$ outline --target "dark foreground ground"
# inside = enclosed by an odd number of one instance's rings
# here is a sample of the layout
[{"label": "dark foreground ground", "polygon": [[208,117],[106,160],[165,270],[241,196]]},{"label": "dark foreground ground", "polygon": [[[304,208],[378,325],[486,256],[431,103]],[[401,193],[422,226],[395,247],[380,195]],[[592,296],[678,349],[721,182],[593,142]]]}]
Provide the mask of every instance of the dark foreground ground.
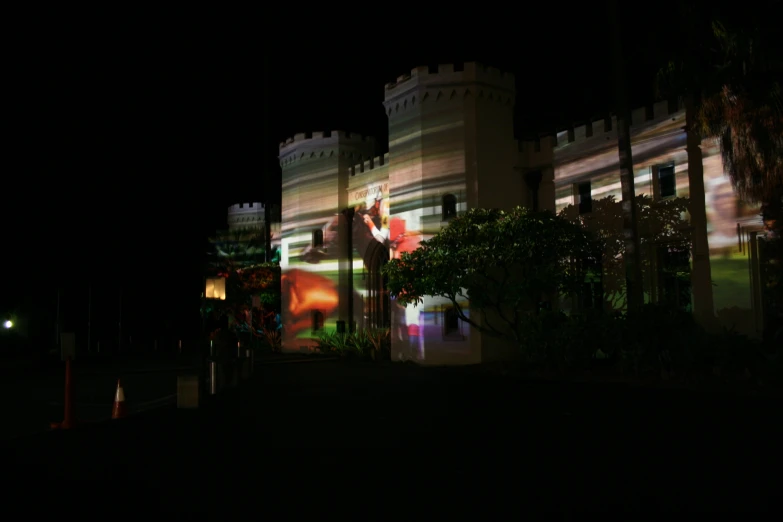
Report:
[{"label": "dark foreground ground", "polygon": [[187,512],[228,516],[283,517],[304,511],[322,518],[360,520],[427,518],[431,519],[517,517],[548,510],[556,520],[578,519],[587,511],[610,511],[624,520],[666,520],[672,511],[777,512],[781,489],[781,404],[776,400],[610,386],[528,382],[466,368],[432,369],[393,365],[336,362],[258,365],[254,380],[238,392],[223,394],[218,404],[195,411],[161,410],[80,430],[50,433],[6,444],[3,453],[4,507],[17,513],[38,512],[85,517],[137,513]]},{"label": "dark foreground ground", "polygon": [[[178,356],[167,354],[157,355],[147,354],[140,356],[78,358],[72,365],[74,408],[79,420],[86,422],[96,422],[110,419],[118,379],[122,379],[128,409],[134,412],[143,411],[176,402],[176,382],[178,373],[196,368],[200,360],[198,356]],[[48,430],[51,423],[63,421],[65,372],[63,363],[54,361],[43,364],[39,362],[34,364],[0,365],[0,411],[4,412],[0,426],[0,441]]]}]

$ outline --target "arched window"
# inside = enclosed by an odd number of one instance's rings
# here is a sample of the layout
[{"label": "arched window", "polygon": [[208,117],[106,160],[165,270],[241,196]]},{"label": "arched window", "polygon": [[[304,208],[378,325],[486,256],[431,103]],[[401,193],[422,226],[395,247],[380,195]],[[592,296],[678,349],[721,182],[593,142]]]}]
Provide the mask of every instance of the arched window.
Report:
[{"label": "arched window", "polygon": [[323,245],[323,230],[321,229],[316,229],[318,230],[313,230],[312,235],[312,246],[313,248],[322,247]]},{"label": "arched window", "polygon": [[442,197],[442,221],[447,221],[457,216],[457,201],[455,196],[451,194],[447,194]]}]

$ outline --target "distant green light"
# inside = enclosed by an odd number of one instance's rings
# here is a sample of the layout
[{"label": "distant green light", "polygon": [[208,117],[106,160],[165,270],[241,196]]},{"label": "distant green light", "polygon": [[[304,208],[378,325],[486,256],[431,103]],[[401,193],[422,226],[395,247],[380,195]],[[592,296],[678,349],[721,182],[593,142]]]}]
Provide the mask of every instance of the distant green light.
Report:
[{"label": "distant green light", "polygon": [[4,327],[7,329],[9,329],[13,327],[13,322],[10,320],[6,320],[4,323]]}]

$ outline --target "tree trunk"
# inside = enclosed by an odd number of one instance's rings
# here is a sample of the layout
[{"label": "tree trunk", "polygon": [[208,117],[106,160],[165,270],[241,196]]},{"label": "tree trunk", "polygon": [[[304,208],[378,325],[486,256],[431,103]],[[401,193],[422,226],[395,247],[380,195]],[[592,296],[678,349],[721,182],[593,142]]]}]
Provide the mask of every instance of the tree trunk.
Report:
[{"label": "tree trunk", "polygon": [[614,80],[617,121],[618,149],[622,200],[625,252],[623,257],[625,266],[626,278],[627,312],[633,313],[643,305],[643,286],[641,270],[637,215],[637,209],[635,203],[635,193],[633,163],[630,130],[630,110],[628,104],[622,52],[622,40],[620,26],[620,16],[617,0],[610,0],[610,14],[612,23]]},{"label": "tree trunk", "polygon": [[686,146],[688,161],[690,223],[692,227],[692,263],[691,280],[693,299],[693,314],[698,323],[709,329],[714,322],[714,305],[708,239],[702,152],[700,147],[702,138],[694,130],[693,118],[695,114],[695,101],[691,94],[685,98],[686,118]]}]

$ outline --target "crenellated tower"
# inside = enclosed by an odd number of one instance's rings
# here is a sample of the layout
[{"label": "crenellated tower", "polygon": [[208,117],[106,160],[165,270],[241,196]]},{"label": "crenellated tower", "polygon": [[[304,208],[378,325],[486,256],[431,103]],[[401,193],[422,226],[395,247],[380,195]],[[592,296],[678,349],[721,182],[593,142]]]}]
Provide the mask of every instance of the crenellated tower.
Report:
[{"label": "crenellated tower", "polygon": [[242,229],[263,229],[265,222],[265,208],[263,204],[258,202],[250,202],[248,203],[240,203],[232,205],[228,208],[227,219],[228,230],[231,231]]},{"label": "crenellated tower", "polygon": [[331,235],[336,235],[335,217],[348,205],[348,180],[352,166],[374,157],[376,141],[372,138],[340,131],[298,134],[279,145],[279,157],[282,173],[281,238],[280,262],[283,275],[284,290],[282,295],[283,341],[284,348],[290,350],[309,349],[315,344],[309,332],[317,330],[324,321],[340,311],[340,316],[347,320],[348,298],[341,295],[339,289],[348,286],[340,283],[340,270],[335,250],[337,246]]},{"label": "crenellated tower", "polygon": [[[515,98],[515,80],[513,75],[475,63],[466,63],[461,69],[451,65],[440,65],[434,70],[421,66],[385,86],[384,105],[389,124],[389,180],[391,229],[403,231],[404,241],[398,245],[394,255],[417,248],[419,242],[438,232],[451,218],[470,208],[481,207],[510,208],[523,202],[524,190],[521,174],[515,170],[519,154],[513,135],[513,114]],[[444,299],[427,297],[418,307],[392,307],[394,328],[408,330],[408,340],[401,336],[392,340],[392,357],[401,360],[412,359],[433,364],[459,363],[468,364],[491,359],[491,345],[483,346],[481,336],[465,327],[456,317],[452,303]]]},{"label": "crenellated tower", "polygon": [[281,210],[282,262],[287,263],[291,256],[296,256],[301,243],[309,241],[309,237],[300,239],[295,238],[322,226],[324,217],[333,215],[347,205],[348,176],[352,166],[374,156],[375,142],[373,138],[341,131],[301,133],[279,144],[279,157],[282,173],[282,206]]},{"label": "crenellated tower", "polygon": [[466,63],[461,71],[453,65],[441,65],[435,70],[420,66],[385,86],[384,105],[389,122],[390,190],[392,194],[392,215],[417,208],[419,216],[409,215],[409,219],[423,219],[422,227],[434,233],[440,226],[440,220],[428,217],[441,214],[441,200],[444,195],[455,195],[460,210],[478,206],[507,208],[519,203],[519,176],[513,170],[518,155],[513,138],[513,111],[515,99],[515,80],[513,75],[475,63]]}]

